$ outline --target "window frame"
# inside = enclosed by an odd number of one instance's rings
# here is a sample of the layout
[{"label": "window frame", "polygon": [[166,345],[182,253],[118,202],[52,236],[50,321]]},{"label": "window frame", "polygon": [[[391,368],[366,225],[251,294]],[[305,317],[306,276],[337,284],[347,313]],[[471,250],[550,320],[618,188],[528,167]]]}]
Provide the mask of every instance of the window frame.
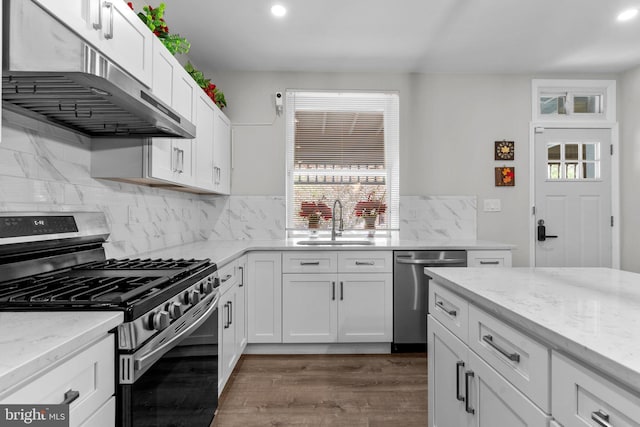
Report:
[{"label": "window frame", "polygon": [[[611,122],[615,121],[616,113],[615,95],[616,85],[614,80],[558,80],[532,79],[532,118],[533,122],[591,122],[598,121]],[[602,96],[602,113],[573,113],[573,98],[583,96],[591,96],[596,95]],[[540,106],[540,100],[542,96],[559,96],[567,95],[567,101],[564,107],[569,109],[566,114],[542,114]]]},{"label": "window frame", "polygon": [[[350,106],[340,102],[335,103],[330,100],[342,96],[347,96],[377,99],[380,105],[384,105],[384,128],[385,172],[386,189],[385,199],[387,210],[385,217],[386,227],[376,229],[376,235],[399,230],[399,166],[400,162],[399,143],[399,122],[400,118],[399,103],[399,94],[397,91],[321,90],[288,89],[285,92],[285,130],[286,140],[285,145],[286,189],[285,206],[286,214],[285,229],[289,235],[305,234],[310,231],[306,228],[295,228],[293,219],[296,208],[292,207],[294,200],[294,184],[295,176],[301,174],[295,170],[294,159],[295,127],[295,115],[297,110],[291,97],[299,96],[316,97],[321,98],[326,96],[326,102],[321,102],[313,108],[325,108],[329,111],[363,111],[363,107],[359,104]],[[344,231],[359,233],[369,231],[359,228],[352,228]],[[326,204],[333,205],[334,200],[328,200]],[[395,117],[389,117],[388,113],[395,114]],[[371,174],[380,175],[377,170]],[[362,170],[358,173],[362,176]]]}]

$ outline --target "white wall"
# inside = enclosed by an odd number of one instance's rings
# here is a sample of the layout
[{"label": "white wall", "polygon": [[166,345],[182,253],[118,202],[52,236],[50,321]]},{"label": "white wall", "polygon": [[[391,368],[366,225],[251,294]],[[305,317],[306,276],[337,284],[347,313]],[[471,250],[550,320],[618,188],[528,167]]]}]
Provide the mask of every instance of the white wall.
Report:
[{"label": "white wall", "polygon": [[[285,192],[285,135],[284,116],[275,116],[274,92],[289,89],[329,89],[396,90],[400,92],[400,150],[401,162],[400,195],[474,195],[478,197],[478,238],[515,244],[514,265],[528,265],[529,254],[528,247],[529,191],[528,172],[528,124],[530,120],[530,76],[393,74],[389,73],[310,73],[248,72],[206,73],[224,92],[229,105],[226,111],[234,125],[234,168],[232,178],[232,191],[234,195],[284,196]],[[512,162],[495,162],[493,155],[494,140],[514,140],[516,144],[516,160]],[[516,187],[494,187],[494,166],[509,165],[516,167]],[[502,203],[502,213],[482,213],[483,201],[487,198],[499,198]]]},{"label": "white wall", "polygon": [[638,193],[638,185],[640,181],[640,67],[622,74],[618,88],[620,132],[620,156],[621,162],[620,166],[621,198],[621,269],[640,273],[640,259],[638,245],[640,238],[640,197]]}]

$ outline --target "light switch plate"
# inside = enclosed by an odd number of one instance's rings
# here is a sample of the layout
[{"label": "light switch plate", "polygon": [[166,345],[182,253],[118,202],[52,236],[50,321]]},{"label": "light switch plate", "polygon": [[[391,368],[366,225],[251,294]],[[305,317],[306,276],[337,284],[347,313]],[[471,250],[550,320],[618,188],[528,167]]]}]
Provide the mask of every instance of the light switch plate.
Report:
[{"label": "light switch plate", "polygon": [[501,200],[499,199],[485,199],[484,202],[484,212],[500,212],[501,210]]}]

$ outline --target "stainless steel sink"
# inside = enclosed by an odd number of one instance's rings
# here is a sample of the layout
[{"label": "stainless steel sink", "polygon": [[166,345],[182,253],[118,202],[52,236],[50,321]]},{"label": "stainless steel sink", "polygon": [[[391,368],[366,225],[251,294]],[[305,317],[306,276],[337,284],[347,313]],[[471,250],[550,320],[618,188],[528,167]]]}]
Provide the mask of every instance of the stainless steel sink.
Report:
[{"label": "stainless steel sink", "polygon": [[351,245],[372,245],[375,243],[371,240],[305,240],[297,242],[298,245],[318,246]]}]

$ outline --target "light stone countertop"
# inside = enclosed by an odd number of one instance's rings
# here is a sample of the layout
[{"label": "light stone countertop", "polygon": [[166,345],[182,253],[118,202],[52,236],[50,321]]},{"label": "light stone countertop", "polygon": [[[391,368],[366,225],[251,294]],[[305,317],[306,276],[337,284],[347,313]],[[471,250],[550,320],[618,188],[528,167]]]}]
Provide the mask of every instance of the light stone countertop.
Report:
[{"label": "light stone countertop", "polygon": [[467,298],[471,303],[500,318],[544,342],[557,350],[589,365],[596,370],[640,394],[640,274],[604,268],[425,268],[425,273],[434,278],[434,281]]},{"label": "light stone countertop", "polygon": [[[249,251],[320,250],[356,250],[360,251],[375,250],[423,250],[444,249],[453,250],[457,249],[464,250],[509,250],[514,249],[513,245],[488,241],[472,240],[454,240],[426,241],[404,240],[389,238],[373,238],[374,245],[331,245],[309,246],[297,244],[302,240],[312,240],[306,237],[275,240],[212,240],[202,241],[176,246],[141,254],[140,257],[165,258],[209,258],[220,267]],[[368,240],[364,237],[345,236],[344,240]]]},{"label": "light stone countertop", "polygon": [[0,315],[0,401],[6,390],[51,365],[80,348],[104,335],[123,321],[123,312],[73,312],[69,311],[47,312],[10,312],[2,311]]}]

